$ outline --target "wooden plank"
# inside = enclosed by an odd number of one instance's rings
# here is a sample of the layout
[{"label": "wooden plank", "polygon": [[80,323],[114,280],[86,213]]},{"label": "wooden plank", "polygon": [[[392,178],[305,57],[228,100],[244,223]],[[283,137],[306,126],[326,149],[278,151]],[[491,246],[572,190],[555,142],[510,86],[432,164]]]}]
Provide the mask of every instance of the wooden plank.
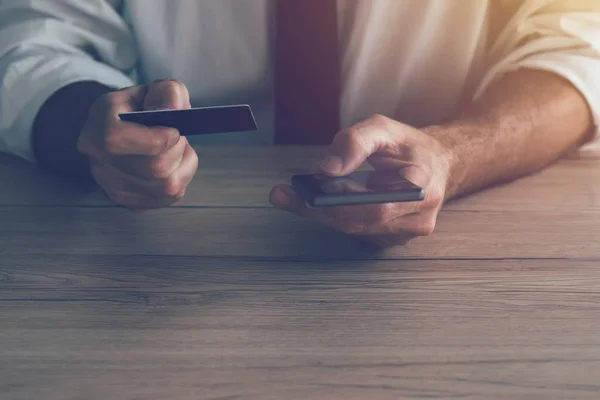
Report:
[{"label": "wooden plank", "polygon": [[537,260],[442,260],[323,262],[233,261],[194,257],[134,256],[0,256],[0,344],[0,365],[5,366],[0,377],[2,399],[179,399],[305,399],[309,398],[386,399],[596,399],[600,386],[600,272],[597,261]]},{"label": "wooden plank", "polygon": [[[273,185],[288,182],[292,174],[304,172],[313,164],[319,160],[322,150],[309,148],[283,147],[279,148],[267,147],[213,147],[200,149],[200,163],[199,172],[189,189],[185,199],[175,207],[203,206],[226,207],[258,207],[269,208],[268,194]],[[551,211],[589,209],[600,210],[600,157],[592,152],[566,159],[536,175],[448,204],[445,208],[452,210],[509,211]],[[0,193],[0,205],[108,206],[112,205],[99,190],[87,193],[36,169],[32,166],[10,157],[0,157],[0,179],[3,189]]]},{"label": "wooden plank", "polygon": [[[255,206],[268,207],[268,194],[272,186],[278,183],[287,183],[294,173],[307,172],[310,167],[319,160],[322,149],[290,147],[275,148],[271,147],[225,147],[216,146],[199,149],[199,170],[195,180],[191,185],[185,199],[178,206]],[[4,189],[0,193],[0,205],[58,205],[62,206],[79,205],[96,205],[105,206],[112,205],[100,190],[83,191],[75,186],[20,159],[0,155],[0,180]]]},{"label": "wooden plank", "polygon": [[301,219],[278,210],[264,209],[214,209],[210,208],[188,209],[166,209],[142,213],[137,213],[115,208],[78,208],[0,207],[0,254],[147,254],[192,255],[216,257],[246,257],[275,259],[438,258],[584,258],[600,260],[600,248],[597,235],[600,224],[600,212],[579,210],[556,212],[478,212],[446,211],[441,214],[436,232],[429,237],[416,240],[405,246],[379,252],[364,246],[351,238],[314,222]]}]

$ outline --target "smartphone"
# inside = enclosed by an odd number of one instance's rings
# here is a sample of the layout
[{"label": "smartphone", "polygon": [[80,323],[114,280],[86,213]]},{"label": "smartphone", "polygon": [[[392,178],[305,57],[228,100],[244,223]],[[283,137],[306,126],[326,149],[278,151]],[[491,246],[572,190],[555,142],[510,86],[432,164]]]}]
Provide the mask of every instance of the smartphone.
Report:
[{"label": "smartphone", "polygon": [[424,192],[422,188],[403,178],[396,172],[366,171],[357,171],[346,176],[340,177],[332,177],[322,174],[315,174],[293,175],[292,180],[292,185],[307,204],[312,207],[342,206],[355,205],[377,204],[399,202],[415,202],[424,200]]},{"label": "smartphone", "polygon": [[249,105],[232,105],[230,106],[204,107],[187,109],[169,110],[140,111],[120,114],[119,116],[122,121],[131,122],[147,126],[158,126],[169,127],[177,129],[182,136],[198,135],[247,131],[252,131],[257,130],[257,124],[252,111]]}]

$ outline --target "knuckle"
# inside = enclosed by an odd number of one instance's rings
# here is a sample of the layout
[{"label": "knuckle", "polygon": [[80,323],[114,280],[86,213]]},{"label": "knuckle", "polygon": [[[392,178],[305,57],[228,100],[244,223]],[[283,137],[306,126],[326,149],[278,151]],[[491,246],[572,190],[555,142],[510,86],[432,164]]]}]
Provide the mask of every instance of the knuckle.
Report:
[{"label": "knuckle", "polygon": [[362,140],[361,137],[361,132],[359,128],[357,127],[352,127],[340,133],[341,139],[345,142],[352,144],[360,144]]},{"label": "knuckle", "polygon": [[174,93],[179,94],[183,93],[185,89],[185,87],[183,83],[175,79],[166,79],[158,82],[156,83],[162,86],[166,89],[166,90]]},{"label": "knuckle", "polygon": [[197,152],[190,152],[189,157],[189,162],[193,169],[195,175],[196,171],[197,172],[199,165],[199,159],[197,154],[195,153]]},{"label": "knuckle", "polygon": [[95,114],[99,113],[103,114],[112,109],[116,106],[121,95],[120,93],[116,92],[112,92],[103,95],[94,102],[90,108],[90,113]]},{"label": "knuckle", "polygon": [[171,172],[171,165],[167,160],[162,157],[155,157],[150,163],[149,167],[150,171],[150,175],[154,178],[159,179],[164,179],[168,178]]},{"label": "knuckle", "polygon": [[345,130],[340,134],[349,141],[353,141],[357,139],[360,135],[360,129],[357,127],[352,127],[350,128]]},{"label": "knuckle", "polygon": [[429,202],[436,206],[440,204],[444,201],[444,194],[441,192],[443,191],[435,191],[431,193],[429,198]]},{"label": "knuckle", "polygon": [[371,116],[371,120],[374,122],[387,122],[388,118],[381,114],[377,113],[376,113]]},{"label": "knuckle", "polygon": [[414,231],[414,233],[418,236],[427,236],[431,235],[434,231],[435,230],[436,222],[434,218],[428,218],[418,225]]},{"label": "knuckle", "polygon": [[389,126],[392,121],[391,119],[381,114],[374,114],[371,118],[371,122],[377,125],[384,126]]},{"label": "knuckle", "polygon": [[171,176],[164,180],[163,187],[163,194],[167,197],[174,197],[178,196],[183,189],[183,186],[180,180],[175,176]]},{"label": "knuckle", "polygon": [[150,139],[150,148],[151,154],[149,155],[155,156],[159,155],[168,149],[169,139],[168,135],[164,134],[155,135]]},{"label": "knuckle", "polygon": [[199,162],[199,158],[197,153],[195,152],[197,151],[191,151],[190,154],[191,160],[192,158],[193,163],[196,167],[197,168]]},{"label": "knuckle", "polygon": [[90,144],[88,138],[88,134],[85,128],[84,128],[76,143],[76,150],[80,153],[87,155],[91,154],[90,153]]},{"label": "knuckle", "polygon": [[103,143],[104,148],[108,153],[113,154],[119,154],[122,145],[121,136],[118,130],[112,129],[105,133]]},{"label": "knuckle", "polygon": [[379,114],[375,114],[372,118],[373,124],[381,129],[385,130],[389,132],[393,132],[398,133],[397,129],[400,124],[399,122],[393,119],[383,115]]},{"label": "knuckle", "polygon": [[345,132],[346,137],[345,138],[347,142],[352,148],[361,149],[362,151],[366,151],[369,149],[368,140],[369,136],[365,126],[359,125],[361,126],[356,126],[349,129]]},{"label": "knuckle", "polygon": [[173,202],[177,202],[183,199],[185,195],[185,188],[184,188],[174,196],[172,196],[173,200]]},{"label": "knuckle", "polygon": [[444,202],[445,194],[444,189],[440,187],[435,186],[431,185],[434,187],[430,187],[425,196],[425,205],[430,208],[435,208]]}]

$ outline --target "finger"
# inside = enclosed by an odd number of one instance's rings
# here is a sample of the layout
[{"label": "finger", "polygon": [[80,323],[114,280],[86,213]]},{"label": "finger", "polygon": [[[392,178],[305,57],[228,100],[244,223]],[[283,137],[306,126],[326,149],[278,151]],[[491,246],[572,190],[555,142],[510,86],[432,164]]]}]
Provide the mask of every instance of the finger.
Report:
[{"label": "finger", "polygon": [[346,206],[315,208],[310,207],[298,196],[293,187],[286,185],[278,185],[271,190],[270,197],[270,202],[277,208],[289,212],[298,216],[322,223],[340,231],[351,234],[361,232],[368,226],[367,221],[372,221],[373,212],[382,207],[374,205],[370,206]]},{"label": "finger", "polygon": [[397,149],[403,145],[405,140],[404,131],[409,129],[402,124],[383,117],[373,117],[344,130],[337,134],[322,164],[323,172],[335,176],[346,175],[352,172],[358,168],[372,155],[379,152],[390,155],[395,155]]},{"label": "finger", "polygon": [[396,221],[419,212],[421,205],[415,202],[392,203],[374,204],[355,206],[347,206],[329,207],[323,210],[326,219],[330,225],[343,232],[355,235],[394,232],[398,225]]},{"label": "finger", "polygon": [[98,184],[105,192],[110,199],[117,204],[123,205],[129,202],[127,200],[133,195],[143,198],[155,199],[156,197],[151,189],[150,185],[145,181],[125,173],[109,163],[103,163],[94,161],[91,167],[94,178]]},{"label": "finger", "polygon": [[185,187],[176,193],[166,194],[162,193],[159,189],[159,185],[154,184],[150,184],[137,178],[126,174],[109,165],[94,163],[92,167],[92,172],[96,181],[104,191],[108,198],[116,204],[133,209],[141,209],[166,207],[180,200],[185,194]]},{"label": "finger", "polygon": [[118,114],[137,111],[141,110],[147,90],[146,86],[130,86],[103,96],[92,108],[99,105],[99,107],[110,111],[110,116],[114,119],[118,119]]},{"label": "finger", "polygon": [[421,189],[426,188],[429,181],[429,175],[420,170],[419,168],[410,166],[412,167],[406,167],[399,170],[391,170],[377,171],[369,174],[365,184],[369,191],[379,192],[402,191],[415,189],[413,185],[419,186]]},{"label": "finger", "polygon": [[133,176],[129,175],[129,180],[133,187],[137,188],[138,192],[158,199],[167,198],[182,198],[188,186],[193,179],[198,169],[198,158],[196,153],[192,147],[188,144],[185,149],[181,163],[169,176],[164,179],[156,180],[146,180]]},{"label": "finger", "polygon": [[325,222],[323,211],[320,209],[308,207],[306,203],[295,191],[293,187],[286,185],[276,185],[271,191],[269,197],[270,203],[277,208],[282,210],[287,211],[304,218]]},{"label": "finger", "polygon": [[102,135],[98,135],[98,147],[109,155],[120,156],[126,155],[157,156],[168,150],[177,144],[180,139],[180,134],[176,129],[165,127],[148,127],[132,123],[119,121],[114,121]]},{"label": "finger", "polygon": [[410,160],[412,159],[408,153],[410,153],[409,149],[403,147],[402,151],[393,157],[391,156],[384,156],[377,154],[372,155],[368,158],[368,162],[375,170],[382,171],[390,171],[392,170],[397,171],[400,169],[414,165]]},{"label": "finger", "polygon": [[395,237],[411,237],[428,234],[430,225],[428,218],[417,213],[414,205],[404,204],[392,204],[352,206],[329,207],[320,209],[308,207],[295,192],[292,187],[285,185],[279,185],[272,189],[270,196],[270,202],[276,207],[302,217],[319,222],[345,233],[361,237],[381,239],[386,236]]},{"label": "finger", "polygon": [[431,180],[431,174],[429,171],[425,171],[422,167],[414,166],[411,166],[400,169],[398,172],[399,175],[406,180],[416,185],[421,188],[425,189],[429,187]]},{"label": "finger", "polygon": [[107,155],[157,155],[176,144],[180,136],[178,130],[162,127],[148,127],[119,120],[119,114],[124,112],[135,111],[142,100],[146,90],[138,86],[129,88],[104,96],[93,105],[90,110],[90,116],[78,143],[78,150],[83,153],[94,158],[105,159]]},{"label": "finger", "polygon": [[185,137],[181,137],[179,141],[173,146],[160,154],[152,157],[135,155],[131,156],[117,156],[113,157],[113,162],[115,166],[125,173],[136,176],[143,179],[150,180],[161,180],[166,179],[179,167],[183,160],[184,154],[189,143]]},{"label": "finger", "polygon": [[340,179],[335,179],[325,182],[322,186],[322,190],[327,193],[347,193],[366,192],[367,188],[358,182],[349,178],[345,179],[344,178]]},{"label": "finger", "polygon": [[168,79],[170,80],[164,80],[156,81],[149,86],[143,105],[144,110],[177,109],[186,109],[191,107],[189,92],[184,84],[176,80]]},{"label": "finger", "polygon": [[176,196],[182,197],[186,189],[193,179],[198,169],[198,156],[194,149],[188,144],[185,149],[182,161],[179,166],[167,180],[163,186],[161,194],[167,197]]},{"label": "finger", "polygon": [[378,228],[365,233],[365,235],[371,236],[408,237],[412,237],[427,236],[431,234],[435,228],[437,217],[437,212],[433,210],[422,210],[418,208],[413,208],[414,213],[407,209],[401,210],[398,216],[389,220],[385,224],[381,224]]}]

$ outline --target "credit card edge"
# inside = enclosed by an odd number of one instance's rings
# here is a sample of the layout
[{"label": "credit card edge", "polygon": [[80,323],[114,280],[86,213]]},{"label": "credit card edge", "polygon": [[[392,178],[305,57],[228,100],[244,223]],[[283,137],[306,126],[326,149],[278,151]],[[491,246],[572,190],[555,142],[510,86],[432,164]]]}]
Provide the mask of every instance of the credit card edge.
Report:
[{"label": "credit card edge", "polygon": [[233,105],[217,106],[195,107],[187,109],[170,109],[148,110],[133,111],[131,112],[117,114],[119,115],[119,117],[123,116],[139,114],[159,113],[163,112],[184,111],[194,111],[207,109],[226,108],[235,108],[237,107],[248,108],[254,119],[254,115],[251,106],[248,104],[237,104]]}]

